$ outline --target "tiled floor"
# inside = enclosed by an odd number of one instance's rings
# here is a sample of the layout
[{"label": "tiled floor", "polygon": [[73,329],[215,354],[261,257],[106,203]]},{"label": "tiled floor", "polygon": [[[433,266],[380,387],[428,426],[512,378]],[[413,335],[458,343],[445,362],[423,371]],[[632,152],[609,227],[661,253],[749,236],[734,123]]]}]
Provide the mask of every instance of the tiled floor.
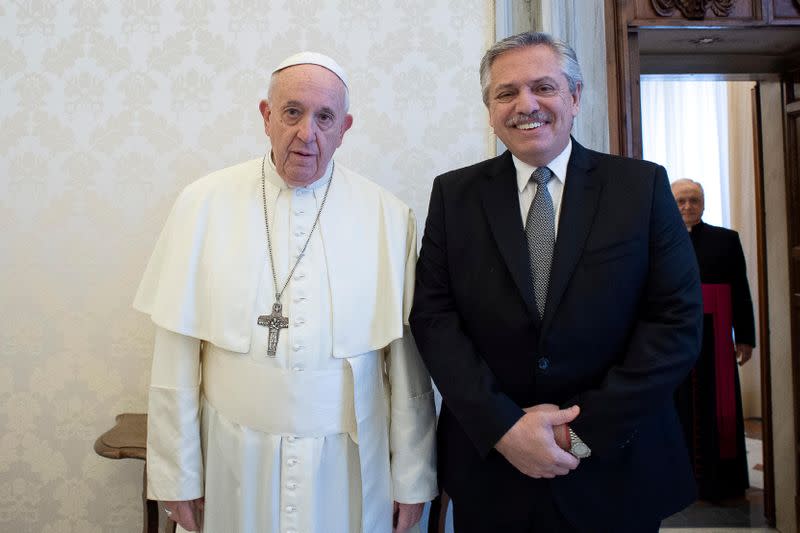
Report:
[{"label": "tiled floor", "polygon": [[751,487],[747,492],[746,499],[723,506],[719,506],[700,501],[664,521],[661,530],[671,533],[683,532],[688,533],[711,532],[716,533],[735,532],[740,533],[744,531],[759,532],[776,531],[767,527],[763,505],[763,488],[761,433],[760,420],[748,419],[745,424]]},{"label": "tiled floor", "polygon": [[688,527],[686,528],[662,528],[660,529],[666,533],[743,533],[747,532],[754,533],[773,533],[779,531],[776,529],[772,529],[760,527],[743,528],[737,527],[726,527],[722,528],[714,527]]},{"label": "tiled floor", "polygon": [[729,527],[733,528],[766,527],[767,525],[763,510],[763,492],[759,489],[749,489],[747,498],[737,503],[724,506],[713,505],[707,502],[699,501],[679,513],[669,518],[662,523],[662,528],[694,528],[701,527],[722,528]]}]

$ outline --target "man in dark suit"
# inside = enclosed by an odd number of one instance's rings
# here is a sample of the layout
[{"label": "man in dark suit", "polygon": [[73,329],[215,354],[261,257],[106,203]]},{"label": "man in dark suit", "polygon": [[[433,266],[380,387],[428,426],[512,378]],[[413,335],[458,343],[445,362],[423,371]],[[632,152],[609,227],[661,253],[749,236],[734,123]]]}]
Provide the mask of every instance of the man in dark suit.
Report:
[{"label": "man in dark suit", "polygon": [[700,347],[701,299],[696,261],[661,166],[586,150],[569,136],[579,106],[583,80],[573,50],[545,34],[525,33],[497,42],[481,62],[481,82],[492,128],[510,150],[495,158],[439,176],[434,182],[420,257],[411,326],[419,348],[444,400],[438,426],[440,483],[453,501],[456,532],[608,531],[637,533],[657,530],[661,520],[695,500],[694,483],[673,402],[673,391],[691,369]]},{"label": "man in dark suit", "polygon": [[[704,210],[704,192],[701,184],[690,179],[680,179],[672,183],[671,188],[696,254],[704,290],[723,289],[727,306],[708,309],[704,317],[704,333],[701,354],[692,373],[676,391],[676,405],[690,451],[700,499],[718,502],[743,498],[749,485],[740,384],[736,364],[743,365],[750,359],[755,342],[755,329],[753,307],[747,276],[745,259],[738,233],[732,230],[708,224],[702,221]],[[719,322],[722,314],[727,316],[723,334],[728,334],[724,344],[717,341],[714,324]],[[731,326],[735,337],[735,346],[730,340]]]}]

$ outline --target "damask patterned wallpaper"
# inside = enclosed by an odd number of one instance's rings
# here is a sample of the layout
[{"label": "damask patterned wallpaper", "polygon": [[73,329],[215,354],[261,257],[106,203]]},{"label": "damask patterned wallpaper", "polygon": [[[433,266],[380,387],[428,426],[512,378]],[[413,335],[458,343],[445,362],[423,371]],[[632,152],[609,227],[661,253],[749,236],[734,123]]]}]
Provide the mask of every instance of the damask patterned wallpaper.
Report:
[{"label": "damask patterned wallpaper", "polygon": [[140,532],[141,462],[100,459],[91,449],[95,438],[112,425],[115,413],[145,411],[152,334],[148,319],[131,310],[132,298],[158,232],[179,190],[205,173],[262,154],[266,144],[258,109],[270,68],[290,53],[309,48],[331,54],[349,71],[354,125],[337,155],[339,160],[391,189],[414,208],[422,227],[431,181],[437,173],[489,157],[493,145],[480,95],[477,70],[480,56],[493,39],[493,2],[485,0],[277,0],[258,2],[244,0],[106,1],[14,0],[0,3],[0,356],[0,531],[58,533]]}]

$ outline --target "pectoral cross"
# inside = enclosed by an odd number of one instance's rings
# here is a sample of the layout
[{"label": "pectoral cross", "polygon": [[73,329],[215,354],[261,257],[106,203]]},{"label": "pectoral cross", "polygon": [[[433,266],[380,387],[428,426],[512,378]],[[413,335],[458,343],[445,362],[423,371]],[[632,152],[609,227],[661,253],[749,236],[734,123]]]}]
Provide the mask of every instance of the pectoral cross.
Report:
[{"label": "pectoral cross", "polygon": [[282,304],[278,302],[273,304],[272,314],[258,316],[257,324],[269,328],[267,354],[270,357],[276,357],[276,353],[280,329],[288,328],[289,323],[288,318],[282,315]]}]

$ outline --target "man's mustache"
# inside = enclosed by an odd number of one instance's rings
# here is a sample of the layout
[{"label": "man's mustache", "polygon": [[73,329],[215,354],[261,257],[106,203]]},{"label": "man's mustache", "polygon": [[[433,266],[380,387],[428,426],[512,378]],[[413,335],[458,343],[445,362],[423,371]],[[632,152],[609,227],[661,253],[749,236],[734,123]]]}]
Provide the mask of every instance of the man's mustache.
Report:
[{"label": "man's mustache", "polygon": [[512,117],[505,122],[505,126],[509,127],[513,127],[519,124],[534,122],[552,122],[552,115],[548,112],[538,111],[530,114],[518,114]]}]

